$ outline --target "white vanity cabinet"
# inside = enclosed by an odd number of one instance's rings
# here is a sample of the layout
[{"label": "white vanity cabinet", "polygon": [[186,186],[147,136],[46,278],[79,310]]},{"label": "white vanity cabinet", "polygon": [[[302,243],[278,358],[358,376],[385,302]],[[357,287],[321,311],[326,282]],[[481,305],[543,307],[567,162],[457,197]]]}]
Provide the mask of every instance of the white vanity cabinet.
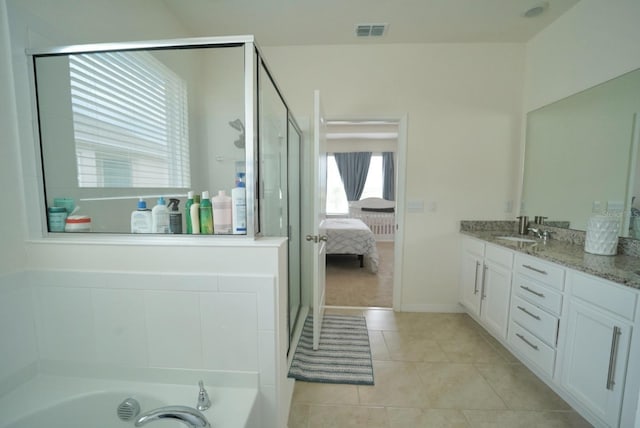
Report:
[{"label": "white vanity cabinet", "polygon": [[610,427],[619,427],[633,322],[635,316],[637,293],[611,282],[569,270],[567,279],[570,295],[566,319],[565,347],[559,376],[561,385],[574,399]]},{"label": "white vanity cabinet", "polygon": [[463,242],[463,253],[460,298],[461,303],[466,307],[470,314],[474,315],[488,330],[498,337],[505,339],[507,331],[513,262],[513,252],[507,249],[470,238],[464,237]]}]

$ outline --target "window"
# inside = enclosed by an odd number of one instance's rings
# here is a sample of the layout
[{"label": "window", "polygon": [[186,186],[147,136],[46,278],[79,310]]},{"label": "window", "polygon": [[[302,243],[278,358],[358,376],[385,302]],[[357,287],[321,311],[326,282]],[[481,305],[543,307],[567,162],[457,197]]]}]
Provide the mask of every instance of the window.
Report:
[{"label": "window", "polygon": [[[343,185],[334,156],[329,154],[327,160],[327,193],[326,208],[328,214],[345,214],[349,212],[349,207]],[[382,155],[379,153],[372,154],[364,189],[361,198],[376,197],[382,198],[383,192],[383,178]]]},{"label": "window", "polygon": [[185,81],[147,52],[111,52],[98,54],[70,55],[69,62],[74,132],[79,187],[152,188],[190,188],[190,173],[188,131],[187,90]]}]

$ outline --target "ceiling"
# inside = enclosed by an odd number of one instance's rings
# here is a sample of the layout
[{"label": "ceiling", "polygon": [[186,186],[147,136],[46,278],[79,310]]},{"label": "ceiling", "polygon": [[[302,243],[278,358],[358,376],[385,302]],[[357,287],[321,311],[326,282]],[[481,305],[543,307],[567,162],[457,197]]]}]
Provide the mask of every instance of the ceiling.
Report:
[{"label": "ceiling", "polygon": [[[341,44],[392,43],[440,43],[505,42],[522,43],[527,41],[578,2],[578,0],[341,0],[161,0],[180,22],[197,36],[208,36],[253,34],[260,45],[267,46]],[[386,34],[380,37],[359,38],[355,36],[355,25],[388,23]],[[534,18],[524,18],[525,11],[541,4],[547,5],[543,14]]]}]

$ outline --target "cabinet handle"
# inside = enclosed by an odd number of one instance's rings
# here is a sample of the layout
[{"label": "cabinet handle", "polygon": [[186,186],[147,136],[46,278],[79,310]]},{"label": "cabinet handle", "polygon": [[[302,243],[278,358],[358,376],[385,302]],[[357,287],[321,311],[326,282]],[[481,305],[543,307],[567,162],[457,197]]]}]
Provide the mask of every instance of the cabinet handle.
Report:
[{"label": "cabinet handle", "polygon": [[523,264],[523,267],[541,274],[546,275],[547,275],[547,272],[543,270],[539,269],[536,268],[529,265]]},{"label": "cabinet handle", "polygon": [[485,293],[486,283],[485,285],[486,277],[486,272],[488,268],[489,267],[485,264],[484,263],[483,272],[482,282],[481,293],[481,300],[483,300],[487,297]]},{"label": "cabinet handle", "polygon": [[478,269],[480,265],[480,262],[476,261],[475,273],[474,288],[474,295],[477,295],[478,291],[479,291],[477,285],[478,273]]},{"label": "cabinet handle", "polygon": [[528,315],[537,320],[541,320],[540,316],[534,314],[529,311],[525,308],[520,306],[517,306],[517,308]]},{"label": "cabinet handle", "polygon": [[546,297],[545,296],[544,294],[533,290],[526,286],[520,286],[523,290],[528,291],[528,292],[538,296],[542,298]]},{"label": "cabinet handle", "polygon": [[619,342],[619,338],[621,334],[621,327],[614,326],[613,330],[611,346],[610,357],[606,387],[605,388],[612,391],[615,383],[614,379],[615,375],[615,365],[617,357],[618,348]]},{"label": "cabinet handle", "polygon": [[533,344],[529,341],[522,335],[518,333],[516,333],[516,336],[526,343],[529,346],[535,350],[538,350],[538,346]]}]

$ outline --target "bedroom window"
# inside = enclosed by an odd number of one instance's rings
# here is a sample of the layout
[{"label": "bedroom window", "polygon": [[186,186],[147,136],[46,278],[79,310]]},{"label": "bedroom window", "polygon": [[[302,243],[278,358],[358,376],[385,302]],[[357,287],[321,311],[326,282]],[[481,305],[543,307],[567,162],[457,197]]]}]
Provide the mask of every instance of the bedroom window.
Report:
[{"label": "bedroom window", "polygon": [[188,188],[190,184],[187,96],[186,82],[179,76],[148,52],[110,52],[101,54],[82,54],[69,56],[69,63],[78,187],[91,188]]},{"label": "bedroom window", "polygon": [[[333,155],[329,154],[327,160],[327,195],[326,208],[328,214],[346,214],[350,211],[345,191],[335,159]],[[372,154],[364,189],[360,199],[371,197],[377,197],[382,198],[383,190],[383,179],[382,154],[378,153]]]}]

